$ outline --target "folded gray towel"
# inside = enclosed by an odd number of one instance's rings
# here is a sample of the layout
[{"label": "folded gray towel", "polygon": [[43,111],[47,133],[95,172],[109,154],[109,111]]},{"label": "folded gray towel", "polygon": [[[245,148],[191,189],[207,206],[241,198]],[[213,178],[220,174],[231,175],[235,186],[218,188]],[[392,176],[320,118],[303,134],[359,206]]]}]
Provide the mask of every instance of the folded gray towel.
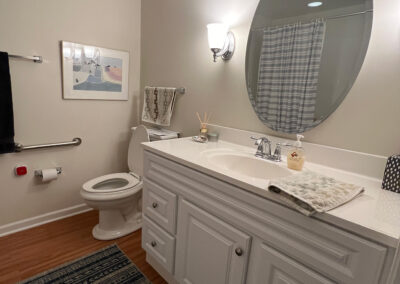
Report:
[{"label": "folded gray towel", "polygon": [[303,172],[286,177],[273,180],[272,179],[268,188],[270,191],[278,194],[278,198],[289,206],[294,208],[304,214],[309,216],[317,212],[325,212],[347,203],[359,195],[364,191],[364,188],[360,186],[344,182],[310,171],[303,171]]}]

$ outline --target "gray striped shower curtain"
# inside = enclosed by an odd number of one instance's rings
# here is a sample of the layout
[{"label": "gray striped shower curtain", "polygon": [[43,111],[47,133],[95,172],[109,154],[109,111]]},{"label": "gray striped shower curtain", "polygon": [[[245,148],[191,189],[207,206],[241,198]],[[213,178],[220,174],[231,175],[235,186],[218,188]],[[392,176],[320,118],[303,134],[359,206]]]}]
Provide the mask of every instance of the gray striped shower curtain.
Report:
[{"label": "gray striped shower curtain", "polygon": [[299,23],[277,27],[269,27],[264,30],[263,40],[259,65],[259,74],[257,86],[257,93],[251,101],[260,119],[274,130],[287,133],[301,133],[315,126],[314,116],[319,72],[326,24],[325,20],[319,19],[309,23]]}]

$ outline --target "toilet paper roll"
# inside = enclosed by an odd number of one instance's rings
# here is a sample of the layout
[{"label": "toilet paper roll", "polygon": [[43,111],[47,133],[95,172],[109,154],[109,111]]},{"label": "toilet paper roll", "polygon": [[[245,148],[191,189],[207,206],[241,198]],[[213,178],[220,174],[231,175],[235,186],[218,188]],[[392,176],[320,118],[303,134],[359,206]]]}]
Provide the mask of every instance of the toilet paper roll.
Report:
[{"label": "toilet paper roll", "polygon": [[42,181],[45,182],[57,179],[58,177],[57,169],[43,169],[42,172]]}]

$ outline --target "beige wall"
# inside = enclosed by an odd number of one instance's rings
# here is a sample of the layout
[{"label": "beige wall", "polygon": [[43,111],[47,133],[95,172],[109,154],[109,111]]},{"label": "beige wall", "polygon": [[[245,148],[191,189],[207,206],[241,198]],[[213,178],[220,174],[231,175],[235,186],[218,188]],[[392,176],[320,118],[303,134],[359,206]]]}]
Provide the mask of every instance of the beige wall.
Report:
[{"label": "beige wall", "polygon": [[[42,55],[45,61],[41,64],[14,60],[10,60],[15,118],[16,141],[26,144],[34,144],[46,142],[68,141],[74,137],[80,137],[84,140],[81,146],[72,148],[33,151],[0,156],[0,225],[75,205],[83,203],[79,195],[80,186],[89,179],[103,174],[126,170],[126,158],[129,127],[137,123],[136,111],[132,111],[137,105],[139,91],[140,69],[140,0],[119,0],[115,1],[97,0],[0,0],[0,50],[23,55]],[[61,70],[59,40],[64,40],[129,51],[130,57],[129,101],[100,101],[62,100]],[[63,173],[59,179],[48,184],[42,184],[33,177],[33,170],[57,166],[63,167]],[[13,167],[18,164],[27,164],[30,174],[18,178],[13,175]]]},{"label": "beige wall", "polygon": [[[212,122],[220,125],[278,135],[263,125],[255,115],[248,100],[245,83],[245,57],[248,32],[258,0],[145,0],[142,4],[142,53],[141,90],[146,85],[186,86],[187,93],[178,99],[172,123],[172,128],[183,131],[185,135],[194,135],[199,127],[194,112],[212,111],[213,115]],[[374,21],[370,47],[360,74],[352,90],[338,109],[324,123],[312,130],[305,133],[306,141],[380,155],[389,155],[400,151],[400,0],[379,0],[374,3]],[[230,21],[232,30],[235,34],[237,42],[236,53],[231,61],[213,63],[211,53],[208,49],[206,24],[218,21]]]}]

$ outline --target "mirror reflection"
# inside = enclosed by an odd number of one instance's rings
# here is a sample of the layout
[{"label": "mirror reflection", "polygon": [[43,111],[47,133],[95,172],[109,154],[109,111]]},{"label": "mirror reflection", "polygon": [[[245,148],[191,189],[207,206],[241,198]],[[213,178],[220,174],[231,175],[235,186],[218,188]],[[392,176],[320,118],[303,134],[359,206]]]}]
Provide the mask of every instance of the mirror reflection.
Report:
[{"label": "mirror reflection", "polygon": [[327,118],[341,103],[351,88],[361,68],[368,46],[372,24],[372,0],[323,0],[316,2],[301,0],[261,0],[254,16],[248,42],[246,60],[246,78],[249,97],[252,105],[260,120],[273,130],[286,133],[301,133],[313,128]]}]

